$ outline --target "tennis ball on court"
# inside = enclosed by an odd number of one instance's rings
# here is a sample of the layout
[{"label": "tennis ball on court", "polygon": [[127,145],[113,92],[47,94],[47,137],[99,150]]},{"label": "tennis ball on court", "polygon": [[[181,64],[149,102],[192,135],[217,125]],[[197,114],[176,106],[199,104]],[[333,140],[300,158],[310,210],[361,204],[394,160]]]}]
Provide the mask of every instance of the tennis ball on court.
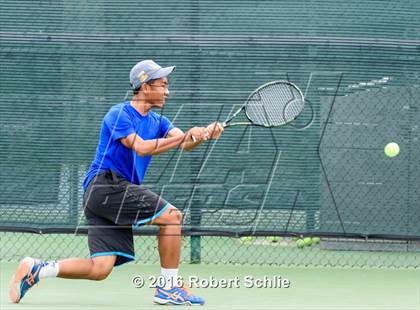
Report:
[{"label": "tennis ball on court", "polygon": [[398,144],[394,142],[390,142],[385,146],[384,151],[385,155],[391,158],[397,156],[399,154],[400,150],[400,148]]},{"label": "tennis ball on court", "polygon": [[309,237],[307,237],[303,239],[305,245],[307,246],[311,246],[312,242],[312,239]]},{"label": "tennis ball on court", "polygon": [[250,236],[245,236],[247,237],[243,237],[242,236],[241,241],[245,243],[249,243],[252,242],[253,238]]},{"label": "tennis ball on court", "polygon": [[313,237],[312,239],[312,243],[315,244],[319,244],[320,242],[320,238],[318,237]]},{"label": "tennis ball on court", "polygon": [[298,248],[302,248],[306,245],[305,244],[304,240],[300,239],[296,241],[297,246]]},{"label": "tennis ball on court", "polygon": [[281,239],[281,237],[275,236],[270,236],[268,237],[267,238],[267,239],[274,243],[276,243],[280,241]]}]

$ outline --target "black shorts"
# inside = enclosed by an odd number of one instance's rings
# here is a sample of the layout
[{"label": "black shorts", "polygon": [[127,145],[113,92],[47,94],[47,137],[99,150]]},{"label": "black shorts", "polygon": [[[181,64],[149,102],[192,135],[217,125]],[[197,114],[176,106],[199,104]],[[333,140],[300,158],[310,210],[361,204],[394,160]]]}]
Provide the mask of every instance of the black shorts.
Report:
[{"label": "black shorts", "polygon": [[140,226],[148,223],[162,214],[170,205],[170,204],[153,192],[138,185],[132,184],[114,172],[110,171],[106,171],[95,176],[90,183],[84,195],[84,211],[89,224],[88,233],[88,242],[91,257],[114,255],[118,256],[115,265],[117,266],[135,259],[133,236],[132,226]]}]

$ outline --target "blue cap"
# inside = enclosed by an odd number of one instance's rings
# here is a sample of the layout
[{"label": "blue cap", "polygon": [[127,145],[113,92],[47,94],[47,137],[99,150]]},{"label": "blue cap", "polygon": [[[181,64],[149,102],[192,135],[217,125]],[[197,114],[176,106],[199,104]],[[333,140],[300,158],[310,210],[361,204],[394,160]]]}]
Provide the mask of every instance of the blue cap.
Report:
[{"label": "blue cap", "polygon": [[131,69],[130,74],[130,82],[134,90],[140,88],[142,83],[146,83],[151,80],[160,78],[165,77],[175,70],[175,66],[167,67],[163,68],[152,60],[145,60],[138,63]]}]

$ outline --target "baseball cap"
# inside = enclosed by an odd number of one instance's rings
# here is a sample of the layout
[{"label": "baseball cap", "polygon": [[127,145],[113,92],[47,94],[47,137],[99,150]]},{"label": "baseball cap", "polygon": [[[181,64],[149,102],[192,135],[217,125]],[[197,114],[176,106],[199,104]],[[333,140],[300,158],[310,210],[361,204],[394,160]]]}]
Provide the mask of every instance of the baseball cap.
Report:
[{"label": "baseball cap", "polygon": [[131,69],[129,77],[130,77],[130,82],[134,90],[140,88],[142,83],[146,83],[151,80],[160,78],[165,77],[175,70],[175,66],[166,67],[162,67],[152,60],[144,60],[139,62]]}]

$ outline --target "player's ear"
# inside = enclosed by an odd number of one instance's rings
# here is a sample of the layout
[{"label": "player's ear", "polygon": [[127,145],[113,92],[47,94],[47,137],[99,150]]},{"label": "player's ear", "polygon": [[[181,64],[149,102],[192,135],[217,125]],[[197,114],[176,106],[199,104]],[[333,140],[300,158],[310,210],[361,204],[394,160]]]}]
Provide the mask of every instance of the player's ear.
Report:
[{"label": "player's ear", "polygon": [[140,90],[146,94],[149,92],[150,86],[146,83],[142,83],[140,89]]}]

